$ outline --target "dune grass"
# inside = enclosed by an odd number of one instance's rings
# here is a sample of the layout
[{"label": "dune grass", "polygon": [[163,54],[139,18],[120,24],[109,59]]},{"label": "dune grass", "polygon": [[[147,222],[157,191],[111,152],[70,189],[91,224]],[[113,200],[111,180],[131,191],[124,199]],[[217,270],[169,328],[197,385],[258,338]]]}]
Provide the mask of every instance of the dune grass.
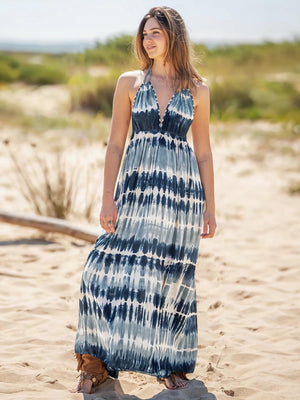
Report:
[{"label": "dune grass", "polygon": [[[274,122],[290,122],[296,125],[300,125],[300,115],[299,111],[300,99],[300,40],[296,39],[290,42],[284,41],[279,43],[267,42],[256,44],[246,44],[219,46],[210,50],[200,42],[193,45],[197,67],[200,74],[206,78],[210,89],[211,97],[211,121],[230,121],[247,119],[253,121],[262,119]],[[125,35],[110,38],[105,43],[97,42],[93,48],[77,54],[52,55],[48,54],[35,55],[31,53],[12,53],[4,52],[0,53],[0,83],[8,83],[20,80],[32,84],[38,85],[45,84],[66,83],[71,92],[71,111],[85,110],[94,115],[100,114],[110,118],[113,94],[118,77],[122,71],[139,68],[133,49],[133,36]],[[108,74],[101,76],[92,76],[89,70],[91,66],[97,67],[104,66],[109,70]]]},{"label": "dune grass", "polygon": [[[90,222],[92,213],[97,201],[97,187],[92,180],[89,169],[83,170],[81,165],[75,166],[69,162],[64,151],[60,150],[47,154],[47,157],[43,157],[40,150],[33,144],[31,144],[31,152],[27,151],[25,156],[20,160],[17,153],[10,147],[9,140],[6,144],[9,154],[15,176],[15,181],[18,186],[20,193],[36,214],[40,215],[66,219],[75,215],[86,218]],[[79,192],[84,192],[84,197],[79,196]]]}]

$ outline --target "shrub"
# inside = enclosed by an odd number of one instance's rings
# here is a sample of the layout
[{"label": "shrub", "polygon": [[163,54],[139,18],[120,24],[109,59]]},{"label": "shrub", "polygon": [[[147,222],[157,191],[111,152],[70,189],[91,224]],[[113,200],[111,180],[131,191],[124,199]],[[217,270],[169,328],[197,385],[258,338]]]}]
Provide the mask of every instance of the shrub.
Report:
[{"label": "shrub", "polygon": [[11,82],[16,80],[19,76],[19,70],[18,72],[19,63],[14,57],[7,55],[3,53],[0,53],[0,82]]},{"label": "shrub", "polygon": [[66,83],[67,78],[66,74],[61,70],[53,67],[49,67],[41,64],[22,64],[20,67],[20,79],[25,82],[31,84],[41,84],[39,85],[48,84],[55,84]]},{"label": "shrub", "polygon": [[[259,109],[262,110],[262,115],[267,118],[274,119],[272,120],[285,119],[289,114],[291,117],[291,111],[299,109],[300,103],[300,94],[294,87],[290,82],[260,81],[256,83],[251,91],[251,97]],[[298,117],[298,121],[300,120]]]},{"label": "shrub", "polygon": [[211,107],[212,117],[220,119],[227,119],[230,117],[238,117],[239,112],[244,109],[246,109],[253,106],[253,101],[250,95],[250,86],[245,82],[231,80],[220,83],[214,82],[210,85],[211,99]]},{"label": "shrub", "polygon": [[12,82],[18,79],[19,75],[19,71],[18,70],[13,68],[8,64],[0,60],[0,82]]},{"label": "shrub", "polygon": [[118,74],[95,78],[86,78],[74,77],[69,81],[71,92],[71,110],[84,109],[97,113],[101,112],[105,117],[110,117],[112,113],[112,103]]},{"label": "shrub", "polygon": [[93,63],[109,65],[127,65],[134,54],[132,44],[133,36],[129,35],[121,35],[108,39],[105,43],[97,42],[94,48],[88,49],[83,53],[78,55],[77,59],[81,62],[89,64]]}]

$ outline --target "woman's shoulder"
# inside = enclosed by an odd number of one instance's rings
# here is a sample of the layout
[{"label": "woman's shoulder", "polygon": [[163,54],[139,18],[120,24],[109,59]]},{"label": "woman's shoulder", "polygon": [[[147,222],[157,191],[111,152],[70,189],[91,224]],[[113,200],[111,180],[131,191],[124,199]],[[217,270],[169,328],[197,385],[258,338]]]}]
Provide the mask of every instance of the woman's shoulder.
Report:
[{"label": "woman's shoulder", "polygon": [[122,73],[119,77],[118,85],[121,85],[126,92],[128,93],[131,103],[132,103],[138,90],[138,89],[142,84],[144,80],[145,75],[145,71],[139,70],[135,70],[133,71],[129,71]]},{"label": "woman's shoulder", "polygon": [[127,85],[128,88],[133,88],[135,87],[140,83],[138,82],[142,83],[145,75],[145,71],[139,70],[135,70],[131,71],[127,71],[122,73],[119,77],[119,82],[125,85]]},{"label": "woman's shoulder", "polygon": [[192,91],[193,96],[195,105],[197,105],[200,103],[204,102],[209,101],[210,92],[209,91],[209,87],[205,79],[202,80],[198,79],[193,81],[195,85]]}]

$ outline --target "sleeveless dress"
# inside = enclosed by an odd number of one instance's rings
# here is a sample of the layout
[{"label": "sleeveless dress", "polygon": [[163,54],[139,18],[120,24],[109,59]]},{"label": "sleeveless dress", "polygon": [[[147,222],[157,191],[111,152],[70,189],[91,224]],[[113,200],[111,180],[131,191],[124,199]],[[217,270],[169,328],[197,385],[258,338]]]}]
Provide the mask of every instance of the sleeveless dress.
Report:
[{"label": "sleeveless dress", "polygon": [[80,289],[78,328],[75,341],[75,353],[94,355],[106,363],[109,375],[116,378],[119,371],[129,370],[166,378],[174,371],[189,373],[194,371],[197,354],[197,318],[195,280],[195,268],[198,256],[205,198],[195,154],[185,138],[194,116],[194,104],[191,90],[183,88],[172,95],[161,121],[158,101],[151,80],[151,67],[136,93],[132,108],[132,132],[117,179],[114,198],[118,212],[114,233],[102,233],[97,239],[88,257],[83,271]]}]

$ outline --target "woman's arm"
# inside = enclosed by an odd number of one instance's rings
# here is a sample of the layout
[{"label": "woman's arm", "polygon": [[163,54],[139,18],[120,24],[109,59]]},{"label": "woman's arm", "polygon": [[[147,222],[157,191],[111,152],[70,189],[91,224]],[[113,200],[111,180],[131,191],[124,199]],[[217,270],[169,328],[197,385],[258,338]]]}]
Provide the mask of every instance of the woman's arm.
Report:
[{"label": "woman's arm", "polygon": [[[102,200],[102,206],[100,214],[100,225],[108,232],[114,232],[115,230],[114,226],[117,216],[117,209],[114,200],[114,190],[123,154],[129,126],[131,114],[131,106],[129,94],[130,92],[130,83],[133,79],[125,73],[119,77],[116,87],[113,100],[113,107],[111,129],[105,157],[103,193]],[[111,226],[107,225],[109,220],[114,221]]]},{"label": "woman's arm", "polygon": [[199,169],[200,176],[204,191],[206,203],[206,207],[203,216],[203,232],[201,235],[202,238],[213,238],[216,229],[215,212],[214,181],[213,160],[210,143],[209,131],[210,109],[210,95],[208,86],[202,82],[197,87],[196,93],[194,97],[194,119],[192,125],[193,146]]}]

